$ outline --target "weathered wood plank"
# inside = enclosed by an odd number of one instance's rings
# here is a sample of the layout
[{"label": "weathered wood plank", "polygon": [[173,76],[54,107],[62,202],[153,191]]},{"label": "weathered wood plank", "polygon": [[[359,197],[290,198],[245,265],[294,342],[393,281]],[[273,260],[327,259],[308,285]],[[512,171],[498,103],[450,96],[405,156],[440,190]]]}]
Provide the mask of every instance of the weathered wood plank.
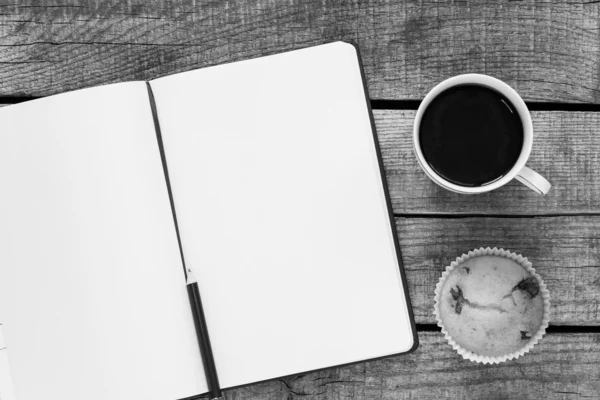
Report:
[{"label": "weathered wood plank", "polygon": [[526,215],[600,213],[600,113],[590,112],[541,111],[532,113],[534,129],[534,144],[528,165],[547,177],[554,186],[547,195],[541,196],[516,181],[492,192],[476,195],[457,194],[446,190],[433,183],[421,170],[413,153],[412,133],[415,111],[391,110],[375,110],[374,115],[390,193],[395,213],[476,214],[501,214]]},{"label": "weathered wood plank", "polygon": [[[492,192],[471,196],[453,193],[439,187],[426,177],[418,165],[412,149],[412,127],[415,111],[409,110],[374,110],[375,121],[394,213],[399,214],[527,215],[537,215],[600,214],[600,113],[594,112],[538,111],[532,113],[535,133],[534,147],[528,165],[547,177],[554,185],[546,196],[540,196],[516,181]],[[0,104],[1,108],[11,104]]]},{"label": "weathered wood plank", "polygon": [[[552,291],[552,324],[567,325],[600,325],[600,216],[582,216],[507,218],[424,218],[400,217],[396,219],[404,262],[406,266],[410,292],[417,323],[435,323],[432,312],[434,288],[445,266],[462,253],[477,247],[497,246],[519,252],[531,260]],[[412,154],[410,131],[414,111],[375,111],[377,126],[395,213],[473,213],[477,212],[511,214],[598,212],[600,135],[593,135],[594,126],[599,126],[600,113],[538,112],[533,114],[538,138],[533,152],[532,165],[541,157],[545,164],[558,173],[550,173],[555,186],[547,197],[540,197],[518,183],[488,194],[473,196],[457,195],[446,191],[431,183],[420,170]],[[576,171],[572,176],[569,171]]]},{"label": "weathered wood plank", "polygon": [[46,95],[88,86],[120,81],[149,79],[176,72],[284,51],[336,40],[354,41],[360,46],[372,99],[420,99],[436,82],[453,75],[466,72],[482,72],[501,78],[513,86],[528,100],[578,102],[600,102],[600,6],[598,2],[482,1],[428,2],[422,1],[400,2],[392,0],[348,1],[270,1],[254,0],[201,2],[191,1],[154,0],[135,2],[118,0],[77,2],[21,0],[1,0],[0,5],[0,95]]},{"label": "weathered wood plank", "polygon": [[441,333],[433,332],[420,332],[421,346],[412,354],[322,371],[226,391],[225,398],[229,400],[275,400],[307,398],[318,400],[371,399],[482,399],[496,400],[513,399],[545,400],[550,399],[597,399],[600,391],[600,334],[594,333],[576,334],[549,334],[529,353],[519,359],[496,365],[480,365],[462,359],[445,341]]},{"label": "weathered wood plank", "polygon": [[529,259],[547,285],[551,295],[551,325],[600,325],[600,217],[571,217],[506,218],[396,218],[397,228],[403,260],[405,265],[410,295],[417,323],[435,323],[433,312],[435,286],[445,267],[462,254],[479,247],[501,247],[521,254]]}]

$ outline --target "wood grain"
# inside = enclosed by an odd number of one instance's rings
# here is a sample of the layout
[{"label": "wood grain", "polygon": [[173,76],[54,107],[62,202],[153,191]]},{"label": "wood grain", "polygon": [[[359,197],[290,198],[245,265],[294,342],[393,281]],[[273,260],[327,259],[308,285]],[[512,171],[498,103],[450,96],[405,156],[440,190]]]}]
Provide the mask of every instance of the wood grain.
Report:
[{"label": "wood grain", "polygon": [[594,1],[471,1],[440,2],[380,0],[363,1],[299,0],[269,1],[260,0],[196,1],[153,0],[138,2],[120,0],[76,2],[70,1],[0,0],[0,96],[41,96],[94,85],[131,80],[143,80],[211,65],[245,59],[337,40],[355,41],[361,48],[371,97],[377,99],[420,99],[436,83],[450,76],[467,72],[485,73],[501,78],[517,89],[528,100],[558,102],[600,102],[600,5]]},{"label": "wood grain", "polygon": [[[600,103],[600,3],[595,1],[473,1],[438,2],[378,0],[362,1],[274,1],[252,0],[203,2],[163,0],[140,2],[121,0],[79,2],[51,0],[42,5],[33,0],[0,1],[0,96],[43,96],[105,83],[151,79],[172,73],[271,54],[337,40],[354,41],[360,47],[371,98],[396,100],[419,99],[436,83],[452,75],[468,72],[486,73],[507,81],[528,101]],[[552,292],[552,325],[600,325],[600,215],[600,138],[600,117],[597,113],[533,112],[536,137],[530,165],[548,177],[555,187],[543,198],[516,183],[489,194],[466,197],[447,192],[430,182],[419,169],[412,153],[411,133],[413,111],[376,111],[375,116],[395,214],[410,216],[396,219],[416,322],[432,324],[433,289],[444,267],[462,253],[478,246],[498,246],[522,253],[530,259]],[[550,334],[525,357],[497,366],[481,366],[464,360],[452,350],[439,332],[420,332],[421,347],[414,354],[317,372],[227,391],[226,399],[442,399],[593,399],[600,393],[600,333]],[[542,217],[421,218],[415,214],[537,215]]]},{"label": "wood grain", "polygon": [[[600,112],[537,111],[532,113],[535,135],[534,145],[528,165],[547,177],[554,186],[546,196],[540,196],[516,181],[492,192],[469,196],[450,192],[433,183],[420,168],[413,153],[412,142],[412,130],[415,110],[374,110],[375,122],[394,213],[398,215],[521,215],[525,216],[542,215],[588,215],[600,214]],[[0,108],[11,104],[0,103]]]},{"label": "wood grain", "polygon": [[479,247],[499,247],[516,252],[529,259],[546,284],[551,294],[551,325],[600,325],[600,228],[600,216],[593,217],[569,216],[563,217],[506,218],[396,218],[397,229],[414,312],[417,323],[435,323],[433,312],[435,286],[446,266],[462,254]]},{"label": "wood grain", "polygon": [[462,195],[445,190],[432,182],[419,167],[413,152],[412,134],[415,111],[395,110],[374,110],[374,116],[394,212],[398,214],[449,214],[488,215],[492,214],[515,215],[576,214],[600,214],[600,113],[590,112],[540,111],[532,113],[534,129],[534,144],[528,165],[549,179],[553,186],[547,195],[541,196],[516,181],[511,182],[506,186],[494,191],[477,195]]},{"label": "wood grain", "polygon": [[[406,267],[410,293],[417,323],[431,324],[435,322],[432,312],[435,285],[445,266],[464,252],[480,247],[501,247],[518,252],[529,258],[542,276],[552,293],[552,325],[600,325],[600,215],[585,215],[533,217],[529,215],[582,213],[586,212],[600,214],[598,203],[600,191],[600,135],[594,134],[595,127],[600,125],[600,113],[544,112],[534,113],[534,124],[538,137],[533,153],[531,165],[550,177],[555,186],[546,197],[539,196],[517,183],[488,194],[473,196],[458,195],[444,190],[434,184],[421,172],[413,156],[410,132],[414,111],[376,111],[375,115],[387,176],[395,211],[399,216],[396,220],[404,262]],[[461,213],[472,214],[477,213],[488,214],[492,217],[479,218],[456,216]],[[429,213],[442,214],[449,213],[448,217],[425,217]],[[504,214],[513,216],[524,213],[524,218],[505,218]],[[415,213],[425,214],[415,218]],[[504,215],[495,218],[496,213]],[[547,169],[536,166],[545,165]]]},{"label": "wood grain", "polygon": [[453,399],[487,399],[491,400],[520,399],[538,400],[555,399],[597,399],[600,391],[600,333],[568,334],[549,334],[529,353],[519,359],[496,365],[481,365],[464,360],[447,343],[440,332],[420,332],[420,347],[414,353],[340,368],[336,368],[225,391],[225,398],[229,400],[284,400],[306,398],[318,400],[416,399],[435,400],[446,398]]}]

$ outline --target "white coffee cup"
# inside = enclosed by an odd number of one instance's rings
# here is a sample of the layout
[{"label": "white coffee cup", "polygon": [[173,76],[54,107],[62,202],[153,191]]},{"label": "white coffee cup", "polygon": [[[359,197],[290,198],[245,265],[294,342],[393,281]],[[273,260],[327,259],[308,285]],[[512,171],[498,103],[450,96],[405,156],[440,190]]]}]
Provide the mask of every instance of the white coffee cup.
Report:
[{"label": "white coffee cup", "polygon": [[[533,132],[531,116],[524,102],[517,92],[505,83],[490,76],[479,74],[465,74],[449,78],[438,84],[429,92],[421,103],[417,111],[414,123],[413,136],[414,148],[418,162],[429,178],[439,185],[449,190],[460,193],[471,194],[487,192],[503,186],[514,178],[540,194],[545,194],[551,189],[551,184],[542,176],[525,165],[531,152],[533,141]],[[500,93],[510,101],[520,116],[523,128],[523,145],[519,156],[516,162],[510,170],[500,178],[490,183],[474,187],[462,186],[448,181],[434,171],[425,159],[421,149],[419,138],[419,130],[422,118],[425,111],[434,98],[444,91],[454,86],[466,84],[474,84],[490,88]]]}]

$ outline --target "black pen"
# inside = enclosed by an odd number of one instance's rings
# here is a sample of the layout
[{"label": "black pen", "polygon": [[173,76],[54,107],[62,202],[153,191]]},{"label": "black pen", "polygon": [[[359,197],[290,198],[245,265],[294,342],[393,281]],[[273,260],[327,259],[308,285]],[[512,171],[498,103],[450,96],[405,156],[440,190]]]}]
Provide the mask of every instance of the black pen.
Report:
[{"label": "black pen", "polygon": [[222,396],[217,374],[215,363],[209,337],[208,330],[200,297],[200,294],[197,282],[191,270],[187,267],[187,289],[190,302],[199,345],[208,387],[210,399],[218,399]]}]

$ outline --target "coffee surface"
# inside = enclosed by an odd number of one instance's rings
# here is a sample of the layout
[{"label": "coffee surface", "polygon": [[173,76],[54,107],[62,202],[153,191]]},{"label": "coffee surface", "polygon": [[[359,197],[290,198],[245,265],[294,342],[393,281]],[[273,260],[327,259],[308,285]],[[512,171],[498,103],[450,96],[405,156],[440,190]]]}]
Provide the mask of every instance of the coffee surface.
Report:
[{"label": "coffee surface", "polygon": [[437,96],[427,107],[421,120],[419,135],[420,146],[425,159],[434,171],[447,180],[455,184],[468,187],[481,186],[497,180],[509,172],[519,157],[523,144],[523,127],[520,117],[512,103],[501,94],[496,91],[480,85],[462,85],[448,89]]}]

